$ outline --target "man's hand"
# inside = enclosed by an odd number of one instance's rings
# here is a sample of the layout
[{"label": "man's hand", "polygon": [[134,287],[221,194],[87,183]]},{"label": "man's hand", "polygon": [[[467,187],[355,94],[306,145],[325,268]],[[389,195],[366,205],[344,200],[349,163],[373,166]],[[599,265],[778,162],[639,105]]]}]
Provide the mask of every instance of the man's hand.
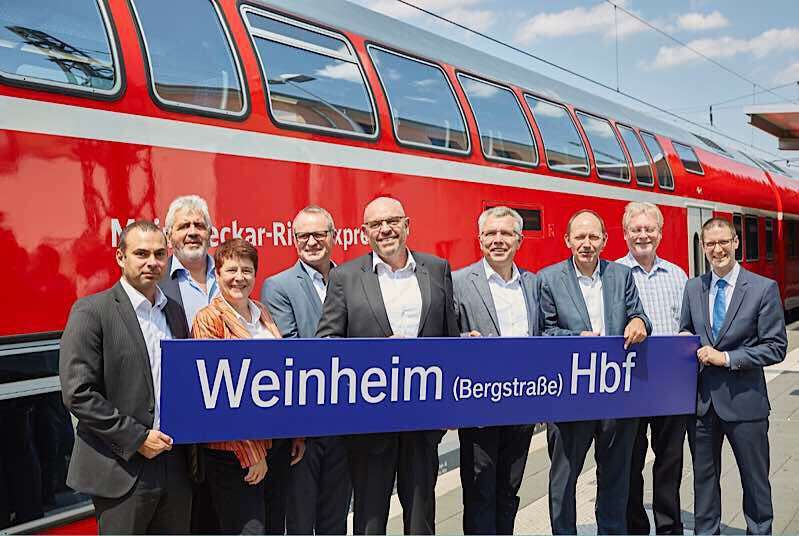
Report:
[{"label": "man's hand", "polygon": [[305,438],[296,438],[292,440],[291,455],[291,460],[290,465],[292,466],[296,464],[303,458],[306,446],[305,445]]},{"label": "man's hand", "polygon": [[268,470],[268,467],[266,462],[266,458],[262,458],[261,460],[254,465],[248,468],[248,471],[244,478],[245,482],[246,482],[250,485],[256,485],[263,480]]},{"label": "man's hand", "polygon": [[580,334],[580,336],[600,336],[600,333],[592,331],[581,331]]},{"label": "man's hand", "polygon": [[624,350],[628,349],[631,345],[643,342],[647,336],[646,328],[645,324],[641,318],[636,317],[629,321],[624,331],[623,335],[625,339]]},{"label": "man's hand", "polygon": [[144,442],[137,450],[141,454],[147,458],[152,459],[165,451],[171,450],[173,441],[171,437],[157,430],[149,430],[146,438]]},{"label": "man's hand", "polygon": [[482,336],[480,332],[475,330],[471,330],[467,335],[469,337],[480,337]]},{"label": "man's hand", "polygon": [[726,367],[726,359],[724,353],[717,350],[710,346],[704,346],[697,350],[697,358],[704,366],[713,366]]}]

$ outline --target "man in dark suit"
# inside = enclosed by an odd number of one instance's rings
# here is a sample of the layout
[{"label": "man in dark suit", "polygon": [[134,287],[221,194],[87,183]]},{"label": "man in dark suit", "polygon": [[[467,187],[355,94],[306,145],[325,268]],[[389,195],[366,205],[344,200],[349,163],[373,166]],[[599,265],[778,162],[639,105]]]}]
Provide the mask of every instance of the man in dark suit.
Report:
[{"label": "man in dark suit", "polygon": [[[450,268],[447,261],[431,255],[409,250],[406,246],[410,223],[400,202],[393,198],[381,197],[369,203],[364,211],[363,231],[367,234],[372,252],[338,267],[331,272],[321,320],[317,332],[318,337],[435,337],[458,336]],[[435,530],[435,487],[438,471],[438,444],[444,434],[441,430],[359,435],[348,438],[347,444],[354,495],[354,534],[385,534],[389,512],[390,499],[396,477],[398,495],[403,508],[403,521],[406,534],[433,534]]]},{"label": "man in dark suit", "polygon": [[63,400],[66,407],[78,420],[75,443],[67,478],[67,485],[92,497],[100,533],[107,534],[186,533],[190,529],[191,491],[184,447],[173,447],[171,438],[160,427],[160,403],[161,339],[189,337],[184,312],[177,303],[165,296],[157,285],[167,260],[167,244],[163,232],[150,221],[139,221],[128,225],[121,235],[115,258],[123,272],[120,281],[110,289],[78,300],[73,307],[61,340],[60,373]]},{"label": "man in dark suit", "polygon": [[700,336],[702,347],[696,352],[700,363],[696,419],[691,422],[688,429],[693,458],[696,534],[716,534],[720,533],[721,501],[719,481],[721,472],[721,447],[725,437],[729,441],[739,469],[743,490],[743,508],[748,534],[771,534],[773,517],[769,471],[768,417],[770,408],[763,367],[781,362],[786,355],[787,341],[783,311],[777,283],[742,268],[735,260],[735,251],[739,242],[734,226],[726,219],[712,218],[703,225],[701,234],[705,255],[711,266],[711,272],[687,281],[682,307],[680,330]]},{"label": "man in dark suit", "polygon": [[[625,336],[624,348],[643,341],[652,329],[639,298],[632,272],[628,267],[599,258],[607,240],[604,222],[599,215],[589,210],[580,210],[570,218],[564,240],[573,255],[568,259],[539,271],[541,308],[545,334],[557,336]],[[599,534],[625,534],[631,455],[638,426],[638,419],[605,419],[588,421],[548,423],[547,435],[550,458],[549,508],[553,534],[576,534],[576,483],[589,448],[594,440],[597,472],[596,520]]]},{"label": "man in dark suit", "polygon": [[[283,337],[315,338],[327,289],[329,274],[334,265],[331,259],[335,230],[333,219],[327,210],[313,205],[301,210],[293,220],[292,229],[299,259],[294,266],[266,280],[261,290],[261,302],[266,304]],[[342,438],[332,436],[306,439],[304,457],[293,465],[288,477],[288,491],[286,495],[286,530],[288,534],[346,534],[350,499],[352,494],[346,450]]]},{"label": "man in dark suit", "polygon": [[[533,273],[518,268],[513,260],[522,242],[523,219],[515,210],[501,206],[488,209],[481,214],[478,220],[478,239],[483,256],[481,260],[453,274],[454,295],[461,334],[472,336],[500,336],[523,337],[540,335],[537,279]],[[465,534],[512,534],[520,500],[517,494],[521,485],[534,425],[520,423],[516,425],[459,429],[460,447],[460,472],[463,491],[463,529]]]}]

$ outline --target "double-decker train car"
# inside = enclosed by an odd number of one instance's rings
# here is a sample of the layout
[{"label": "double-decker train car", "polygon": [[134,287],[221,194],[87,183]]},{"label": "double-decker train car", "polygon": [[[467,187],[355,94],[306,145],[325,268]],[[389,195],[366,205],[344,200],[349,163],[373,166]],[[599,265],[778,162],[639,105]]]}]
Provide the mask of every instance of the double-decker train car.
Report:
[{"label": "double-decker train car", "polygon": [[311,202],[328,208],[337,224],[335,261],[342,262],[366,251],[366,240],[359,228],[363,206],[377,194],[401,198],[411,219],[412,247],[446,257],[456,269],[478,258],[476,216],[489,205],[508,204],[523,214],[525,243],[516,260],[533,271],[566,257],[562,239],[570,213],[588,206],[604,216],[610,237],[605,257],[612,259],[625,254],[620,215],[630,200],[648,200],[661,206],[666,222],[660,253],[696,276],[707,269],[697,235],[702,222],[715,214],[733,220],[742,238],[738,258],[745,267],[778,280],[786,308],[799,306],[799,187],[784,170],[677,127],[489,55],[343,1],[285,0],[35,0],[3,3],[0,12],[0,279],[4,286],[4,314],[0,315],[0,420],[5,437],[0,443],[0,529],[15,532],[85,532],[94,530],[89,501],[63,484],[74,433],[70,417],[61,405],[57,369],[59,337],[74,299],[110,287],[120,277],[112,255],[122,228],[132,219],[148,218],[163,222],[169,202],[178,195],[197,193],[209,202],[214,222],[212,245],[239,235],[260,249],[259,279],[282,270],[295,260],[290,222],[297,211]]}]

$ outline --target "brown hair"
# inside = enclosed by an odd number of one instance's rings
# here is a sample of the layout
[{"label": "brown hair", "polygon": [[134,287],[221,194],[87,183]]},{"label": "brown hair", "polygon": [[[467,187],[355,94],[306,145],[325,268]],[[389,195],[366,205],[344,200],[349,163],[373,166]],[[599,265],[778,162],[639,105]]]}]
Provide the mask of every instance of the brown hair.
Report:
[{"label": "brown hair", "polygon": [[159,227],[153,222],[149,220],[138,220],[131,223],[125,227],[119,237],[118,248],[123,252],[125,252],[127,247],[127,237],[130,232],[134,230],[138,230],[143,233],[150,232],[160,233],[164,237],[165,245],[166,247],[166,238],[161,228]]},{"label": "brown hair", "polygon": [[730,230],[732,238],[733,239],[737,238],[737,233],[735,228],[733,224],[728,220],[723,218],[715,217],[708,220],[702,225],[701,232],[701,238],[704,243],[704,235],[706,231],[713,227],[726,228]]},{"label": "brown hair", "polygon": [[233,259],[246,259],[251,260],[257,274],[258,264],[258,253],[255,247],[245,240],[240,238],[235,238],[224,242],[217,249],[214,255],[215,269],[218,273],[226,260]]}]

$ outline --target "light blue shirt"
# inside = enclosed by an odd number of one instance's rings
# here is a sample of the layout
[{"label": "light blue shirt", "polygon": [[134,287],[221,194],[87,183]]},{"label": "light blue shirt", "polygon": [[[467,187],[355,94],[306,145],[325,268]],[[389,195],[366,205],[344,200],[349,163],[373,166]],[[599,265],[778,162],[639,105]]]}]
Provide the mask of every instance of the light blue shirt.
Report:
[{"label": "light blue shirt", "polygon": [[631,268],[639,295],[646,314],[652,323],[652,335],[676,335],[679,331],[680,318],[683,295],[687,279],[685,272],[680,267],[657,256],[651,271],[646,272],[630,252],[624,257],[615,261]]},{"label": "light blue shirt", "polygon": [[190,272],[182,265],[177,256],[173,256],[170,277],[177,272],[177,279],[185,313],[189,327],[193,326],[193,320],[199,310],[208,305],[219,293],[219,289],[216,278],[214,259],[207,254],[206,290],[203,290],[201,286],[192,278]]}]

